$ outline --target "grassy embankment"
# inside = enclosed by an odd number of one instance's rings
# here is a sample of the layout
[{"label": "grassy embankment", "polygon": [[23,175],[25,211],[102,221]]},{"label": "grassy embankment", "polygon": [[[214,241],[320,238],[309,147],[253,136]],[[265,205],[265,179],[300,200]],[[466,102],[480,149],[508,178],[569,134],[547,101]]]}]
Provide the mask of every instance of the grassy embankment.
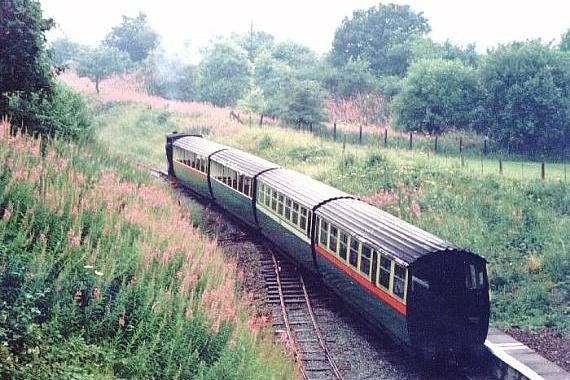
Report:
[{"label": "grassy embankment", "polygon": [[194,225],[188,209],[179,202],[167,185],[158,183],[145,173],[119,160],[108,151],[97,146],[81,147],[51,141],[42,146],[39,141],[26,137],[10,137],[5,121],[0,128],[0,378],[167,378],[240,379],[294,378],[295,371],[290,361],[282,356],[282,350],[271,343],[271,334],[264,326],[266,319],[252,316],[244,299],[239,293],[240,277],[234,262],[228,262],[215,243],[207,240]]},{"label": "grassy embankment", "polygon": [[[245,127],[226,133],[221,127],[213,128],[206,137],[246,150],[295,170],[300,171],[358,196],[431,232],[481,254],[489,261],[492,296],[492,323],[501,326],[517,325],[525,328],[540,327],[554,327],[568,336],[570,329],[568,314],[570,259],[570,195],[564,177],[564,167],[560,164],[548,164],[546,181],[539,180],[540,170],[537,164],[526,163],[521,177],[521,162],[504,162],[504,175],[499,177],[495,160],[484,161],[484,167],[494,168],[481,174],[481,162],[479,157],[466,157],[466,167],[461,168],[459,156],[445,157],[414,151],[371,145],[361,146],[348,144],[344,150],[341,142],[333,143],[310,134],[277,127]],[[115,150],[157,165],[164,165],[164,134],[175,129],[209,131],[208,123],[196,123],[196,118],[177,116],[166,111],[153,111],[142,105],[112,105],[97,116],[100,139]]]}]

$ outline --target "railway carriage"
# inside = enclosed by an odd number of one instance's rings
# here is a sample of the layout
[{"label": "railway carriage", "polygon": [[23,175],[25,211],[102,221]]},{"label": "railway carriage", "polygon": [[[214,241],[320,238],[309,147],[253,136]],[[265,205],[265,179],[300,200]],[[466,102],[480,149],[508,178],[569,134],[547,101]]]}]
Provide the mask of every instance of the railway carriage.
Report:
[{"label": "railway carriage", "polygon": [[257,176],[267,171],[279,168],[279,166],[270,162],[257,157],[248,153],[233,149],[226,149],[212,155],[210,161],[210,177],[212,196],[230,212],[251,226],[256,226],[255,213],[255,199],[254,182]]},{"label": "railway carriage", "polygon": [[183,134],[173,134],[168,137],[166,146],[169,163],[169,175],[175,177],[200,195],[209,199],[213,199],[211,188],[211,183],[209,173],[211,156],[219,152],[229,149],[228,147],[217,143],[202,139],[200,136]]},{"label": "railway carriage", "polygon": [[306,269],[315,272],[317,268],[316,264],[312,241],[315,210],[322,205],[335,199],[346,198],[352,198],[352,196],[346,193],[297,172],[281,168],[263,173],[257,179],[256,187],[257,191],[256,202],[257,221],[262,233],[286,252],[297,262]]},{"label": "railway carriage", "polygon": [[324,282],[335,289],[347,303],[352,304],[372,324],[382,326],[392,335],[426,356],[438,356],[449,351],[459,353],[484,343],[488,328],[489,302],[484,259],[457,246],[441,239],[375,207],[355,199],[339,199],[324,205],[317,210],[316,217],[318,236],[316,240],[317,264]]},{"label": "railway carriage", "polygon": [[214,201],[248,224],[256,228],[300,265],[316,274],[345,301],[374,326],[387,332],[408,348],[426,358],[440,357],[449,353],[461,354],[482,346],[487,334],[489,319],[489,294],[485,260],[479,256],[429,233],[330,186],[247,153],[191,135],[175,134],[167,136],[166,149],[169,175],[174,176],[198,194]]}]

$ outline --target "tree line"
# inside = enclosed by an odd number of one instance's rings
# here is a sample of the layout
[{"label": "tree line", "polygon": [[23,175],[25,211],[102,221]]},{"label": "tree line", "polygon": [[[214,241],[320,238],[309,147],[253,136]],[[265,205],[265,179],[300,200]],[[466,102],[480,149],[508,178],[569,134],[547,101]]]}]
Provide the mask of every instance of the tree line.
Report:
[{"label": "tree line", "polygon": [[[430,30],[429,20],[406,5],[380,4],[368,9],[356,11],[337,27],[330,52],[320,55],[295,41],[277,41],[271,34],[251,28],[250,32],[214,38],[203,50],[199,64],[189,64],[167,55],[161,47],[159,34],[153,30],[142,13],[135,17],[123,16],[122,22],[110,30],[97,47],[84,46],[67,39],[56,40],[47,50],[42,33],[50,27],[50,20],[40,20],[35,27],[39,48],[32,46],[29,55],[38,50],[37,60],[41,69],[33,71],[49,77],[54,68],[71,68],[92,79],[98,91],[100,81],[115,74],[130,71],[142,78],[149,92],[173,99],[203,101],[219,106],[237,107],[245,111],[276,117],[288,123],[305,126],[323,123],[330,118],[324,105],[354,99],[384,99],[378,106],[383,109],[375,113],[398,129],[439,135],[450,130],[471,129],[496,142],[504,151],[533,156],[543,155],[556,156],[565,155],[570,137],[570,29],[563,34],[558,44],[538,40],[520,41],[497,46],[480,55],[473,44],[458,46],[449,41],[435,42],[426,35]],[[28,50],[20,48],[17,60],[0,65],[0,70],[26,62],[35,62],[22,54]],[[18,50],[22,39],[2,32],[1,38],[14,39]],[[22,0],[10,0],[2,4],[35,4]],[[0,89],[3,94],[13,93],[5,86]],[[39,81],[34,82],[41,89],[47,87]],[[2,50],[10,44],[2,43]]]}]

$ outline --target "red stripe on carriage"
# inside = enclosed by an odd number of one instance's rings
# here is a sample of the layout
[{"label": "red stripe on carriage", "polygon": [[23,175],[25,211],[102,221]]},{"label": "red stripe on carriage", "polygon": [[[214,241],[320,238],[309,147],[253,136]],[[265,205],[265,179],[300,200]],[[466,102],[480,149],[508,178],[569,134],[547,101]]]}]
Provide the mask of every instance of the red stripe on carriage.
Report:
[{"label": "red stripe on carriage", "polygon": [[356,274],[343,262],[320,246],[316,245],[314,250],[327,259],[361,285],[373,293],[383,301],[403,315],[406,315],[406,305],[376,286],[367,279]]},{"label": "red stripe on carriage", "polygon": [[207,179],[207,175],[196,169],[192,168],[192,167],[175,160],[174,163],[176,165],[183,169],[187,172],[196,176],[200,177],[204,179]]}]

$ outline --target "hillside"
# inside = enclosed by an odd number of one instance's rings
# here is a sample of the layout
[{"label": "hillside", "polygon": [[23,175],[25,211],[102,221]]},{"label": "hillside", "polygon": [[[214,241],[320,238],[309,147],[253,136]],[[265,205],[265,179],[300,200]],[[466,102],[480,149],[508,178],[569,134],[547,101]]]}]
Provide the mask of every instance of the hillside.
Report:
[{"label": "hillside", "polygon": [[237,271],[235,262],[228,261],[214,241],[210,241],[195,227],[191,212],[166,185],[126,163],[98,145],[80,146],[10,134],[8,122],[2,121],[0,128],[0,288],[2,303],[0,310],[0,378],[179,378],[293,378],[294,370],[279,348],[274,346],[263,322],[252,313],[244,296],[238,292],[242,275]]}]

